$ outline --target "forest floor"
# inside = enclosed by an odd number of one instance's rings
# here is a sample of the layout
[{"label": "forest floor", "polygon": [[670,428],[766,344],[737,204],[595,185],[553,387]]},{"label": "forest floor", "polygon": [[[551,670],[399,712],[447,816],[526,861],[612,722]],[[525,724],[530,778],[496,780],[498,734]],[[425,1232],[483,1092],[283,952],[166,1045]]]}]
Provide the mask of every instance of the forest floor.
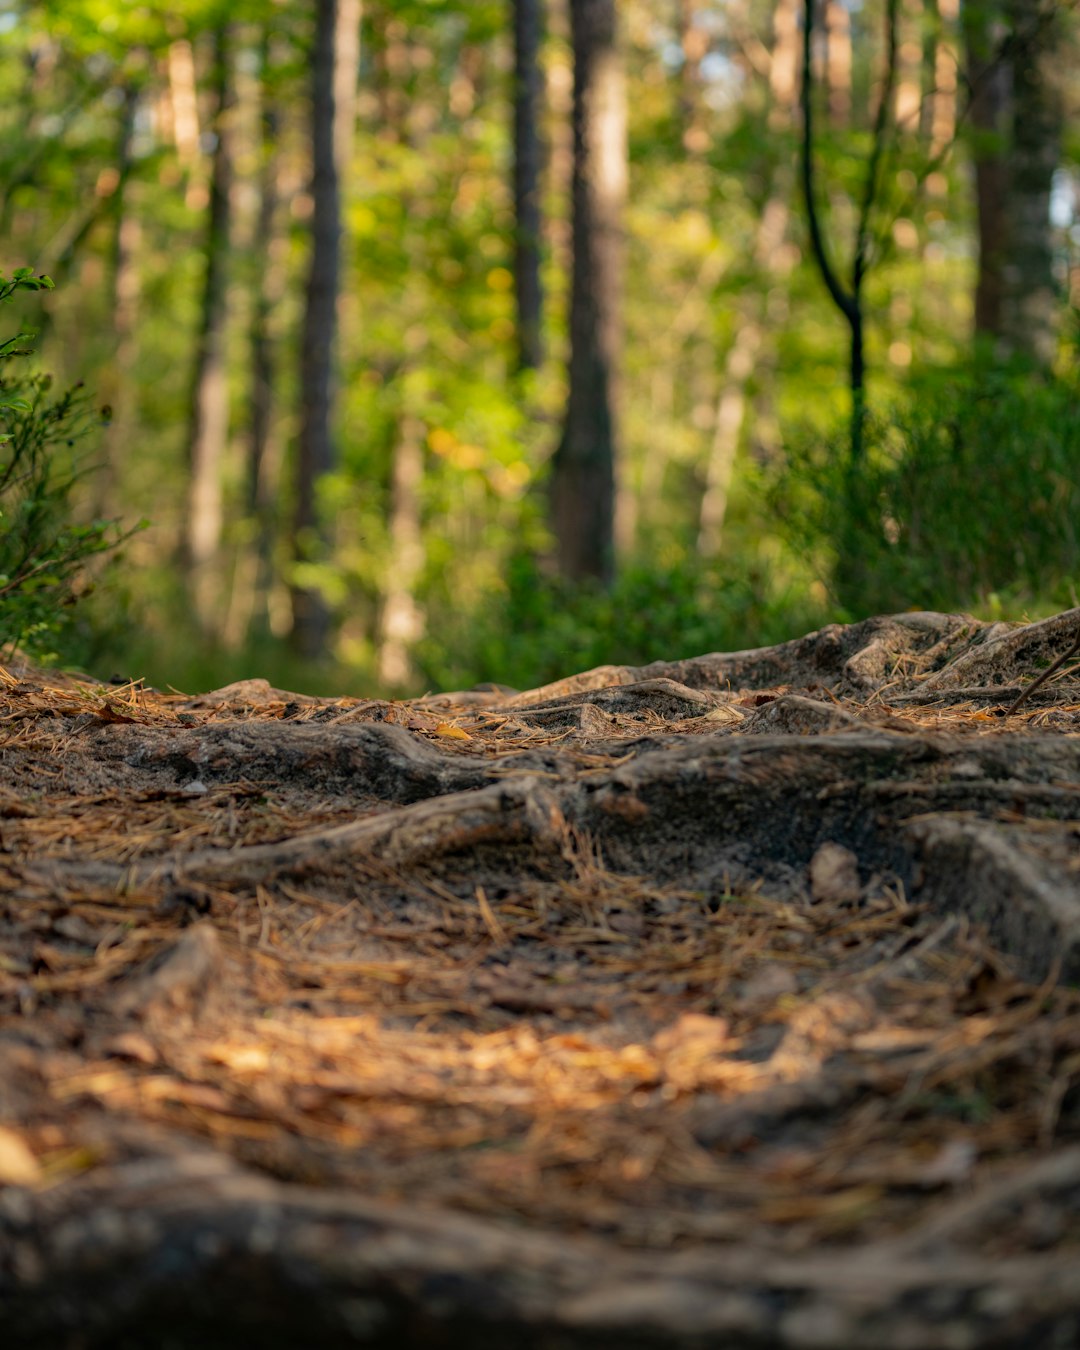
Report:
[{"label": "forest floor", "polygon": [[1066,668],[1010,715],[1009,704],[1075,637],[1080,610],[1028,626],[985,625],[959,615],[909,614],[827,629],[772,649],[588,672],[525,694],[494,687],[403,702],[303,697],[252,680],[197,697],[16,670],[0,673],[0,1338],[12,1350],[230,1346],[891,1348],[1072,1347],[1080,1331],[1080,679]]}]

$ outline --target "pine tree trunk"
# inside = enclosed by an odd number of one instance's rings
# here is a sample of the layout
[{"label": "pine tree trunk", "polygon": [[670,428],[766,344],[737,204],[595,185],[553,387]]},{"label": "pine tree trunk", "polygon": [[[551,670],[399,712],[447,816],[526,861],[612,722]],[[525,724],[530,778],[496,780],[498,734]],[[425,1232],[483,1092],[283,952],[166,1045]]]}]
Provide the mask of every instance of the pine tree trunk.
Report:
[{"label": "pine tree trunk", "polygon": [[968,81],[972,94],[969,116],[974,168],[978,247],[977,275],[974,302],[974,325],[976,345],[996,347],[1003,333],[1004,271],[1007,257],[1008,127],[1011,98],[1011,73],[1008,62],[1000,56],[1005,30],[998,8],[984,0],[964,0],[963,25],[968,67]]},{"label": "pine tree trunk", "polygon": [[626,194],[627,158],[625,82],[617,48],[614,0],[572,0],[570,8],[574,56],[572,225],[573,253],[570,323],[569,399],[561,441],[554,457],[551,487],[551,516],[560,571],[570,579],[596,578],[608,584],[614,577],[615,478],[618,447],[618,367],[620,358],[623,269],[622,215]]},{"label": "pine tree trunk", "polygon": [[[337,0],[317,0],[311,72],[312,115],[312,251],[306,292],[300,360],[300,428],[296,472],[296,491],[293,546],[297,563],[319,561],[324,556],[327,542],[324,522],[320,519],[317,502],[318,483],[333,467],[335,459],[332,435],[333,366],[337,323],[341,228],[338,166],[335,151],[335,89],[337,85],[335,39],[339,10]],[[293,631],[292,644],[297,653],[308,660],[325,656],[331,618],[323,594],[309,584],[292,586]]]},{"label": "pine tree trunk", "polygon": [[230,67],[231,33],[224,24],[215,33],[213,79],[215,148],[213,154],[205,245],[206,263],[191,404],[189,446],[189,485],[185,531],[185,549],[191,594],[197,618],[204,627],[210,623],[213,604],[213,573],[223,525],[221,471],[228,436],[229,404],[225,363],[226,285],[231,222],[230,195],[233,174],[229,120],[233,97]]},{"label": "pine tree trunk", "polygon": [[539,125],[544,85],[543,74],[539,62],[543,25],[542,0],[514,0],[514,155],[515,251],[514,272],[517,313],[518,369],[536,369],[542,362],[541,208],[540,195],[543,149]]},{"label": "pine tree trunk", "polygon": [[279,143],[281,116],[271,84],[276,52],[269,31],[264,31],[257,50],[258,66],[253,95],[251,156],[258,165],[255,181],[257,200],[251,230],[250,253],[256,268],[250,279],[251,290],[248,347],[250,366],[247,489],[246,505],[253,532],[248,550],[238,569],[245,581],[246,594],[233,596],[236,620],[231,629],[231,640],[238,645],[246,637],[262,635],[268,627],[267,600],[271,584],[275,523],[274,504],[279,495],[282,447],[275,425],[276,315],[284,296],[286,283],[285,250],[288,244],[280,229],[279,214],[284,194]]},{"label": "pine tree trunk", "polygon": [[1008,215],[1010,240],[1005,275],[1002,332],[1007,353],[1043,368],[1050,368],[1056,353],[1060,308],[1054,276],[1050,213],[1051,182],[1059,162],[1063,126],[1061,99],[1048,67],[1058,27],[1036,0],[1007,0],[1007,11],[1012,40],[1012,134]]}]

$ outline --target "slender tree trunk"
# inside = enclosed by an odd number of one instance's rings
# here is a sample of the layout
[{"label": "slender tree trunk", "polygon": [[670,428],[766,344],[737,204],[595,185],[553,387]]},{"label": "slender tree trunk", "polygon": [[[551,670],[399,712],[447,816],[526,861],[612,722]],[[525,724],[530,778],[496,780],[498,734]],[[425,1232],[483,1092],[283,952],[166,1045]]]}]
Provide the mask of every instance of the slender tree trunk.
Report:
[{"label": "slender tree trunk", "polygon": [[897,57],[897,73],[893,122],[899,134],[913,137],[919,135],[923,101],[923,53],[922,32],[929,27],[922,0],[903,0],[900,16],[900,30]]},{"label": "slender tree trunk", "polygon": [[[333,371],[337,329],[341,225],[339,167],[335,152],[344,135],[335,124],[335,90],[342,88],[335,55],[341,10],[338,0],[316,0],[314,42],[311,71],[312,123],[312,251],[306,291],[300,369],[301,397],[294,525],[294,557],[299,564],[319,561],[324,557],[329,543],[317,502],[318,484],[335,465],[332,435]],[[330,625],[329,609],[318,588],[300,583],[292,587],[293,630],[292,643],[299,656],[316,660],[326,654]]]},{"label": "slender tree trunk", "polygon": [[799,18],[800,0],[777,0],[773,13],[773,42],[769,70],[771,104],[768,121],[771,130],[785,130],[790,126],[792,110],[798,99],[800,87],[800,63]]},{"label": "slender tree trunk", "polygon": [[772,191],[761,216],[755,240],[755,260],[768,284],[752,289],[740,304],[738,325],[732,345],[728,352],[716,406],[712,443],[706,467],[706,480],[699,513],[698,552],[705,558],[714,558],[720,555],[735,463],[745,420],[748,386],[769,326],[770,297],[778,287],[782,288],[798,254],[783,247],[789,220],[790,185],[787,174],[781,172],[773,184]]},{"label": "slender tree trunk", "polygon": [[570,11],[574,57],[572,225],[573,253],[570,324],[569,396],[562,437],[554,458],[551,487],[551,516],[560,570],[571,579],[598,578],[606,583],[613,580],[615,481],[618,446],[618,371],[621,343],[621,307],[623,276],[623,210],[626,196],[627,152],[625,83],[617,47],[615,0],[571,0]]},{"label": "slender tree trunk", "polygon": [[362,0],[338,0],[335,41],[334,98],[334,152],[339,174],[346,181],[354,147],[362,12]]},{"label": "slender tree trunk", "polygon": [[849,128],[851,113],[852,66],[853,62],[850,11],[841,0],[826,0],[824,17],[827,43],[826,78],[828,92],[827,101],[829,119],[832,125],[842,129]]},{"label": "slender tree trunk", "polygon": [[542,226],[540,187],[543,162],[543,150],[540,128],[544,82],[539,59],[543,28],[542,0],[514,0],[514,154],[515,254],[514,265],[518,350],[517,361],[519,370],[538,368],[543,359],[542,336],[541,234]]},{"label": "slender tree trunk", "polygon": [[246,574],[250,577],[250,595],[246,597],[235,629],[237,642],[246,634],[262,633],[268,625],[267,600],[271,584],[275,523],[274,503],[279,496],[282,449],[275,425],[276,338],[273,320],[285,294],[286,276],[284,253],[286,242],[279,230],[278,216],[282,200],[282,159],[279,147],[281,116],[271,84],[274,45],[268,32],[264,32],[259,48],[256,93],[259,102],[252,152],[257,161],[256,185],[257,201],[249,251],[257,266],[253,278],[248,337],[251,382],[247,478],[247,507],[254,533]]},{"label": "slender tree trunk", "polygon": [[390,691],[406,689],[413,677],[411,649],[423,632],[424,618],[414,594],[424,557],[421,523],[420,491],[423,477],[424,426],[417,418],[406,414],[401,420],[392,465],[390,520],[390,536],[393,565],[384,591],[378,643],[378,679]]},{"label": "slender tree trunk", "polygon": [[254,289],[249,334],[251,369],[251,417],[248,480],[248,509],[260,522],[260,535],[263,531],[263,516],[273,496],[268,470],[273,412],[274,362],[271,329],[274,308],[280,300],[281,268],[273,266],[275,224],[279,201],[279,171],[277,143],[280,125],[279,112],[264,86],[257,182],[258,203],[252,241],[252,251],[259,268]]},{"label": "slender tree trunk", "polygon": [[1053,271],[1049,206],[1053,175],[1059,161],[1062,130],[1062,101],[1049,67],[1057,34],[1054,13],[1033,0],[968,0],[964,7],[964,28],[971,93],[970,126],[976,185],[979,255],[975,300],[975,343],[1000,360],[1018,357],[1037,367],[1049,368],[1056,352],[1059,306]]},{"label": "slender tree trunk", "polygon": [[228,25],[222,25],[215,33],[213,75],[213,128],[216,139],[212,164],[205,247],[206,262],[191,404],[189,444],[189,484],[185,530],[186,559],[195,614],[205,627],[211,619],[214,564],[219,547],[223,523],[221,470],[228,434],[228,393],[225,362],[226,288],[230,230],[230,196],[233,172],[229,121],[233,95],[230,75],[231,37]]},{"label": "slender tree trunk", "polygon": [[1050,368],[1056,354],[1060,305],[1053,270],[1050,211],[1051,182],[1059,162],[1063,126],[1061,97],[1048,66],[1059,27],[1036,0],[1007,0],[1007,11],[1012,40],[1012,133],[1008,214],[1009,242],[1001,332],[1008,352],[1042,368]]},{"label": "slender tree trunk", "polygon": [[886,0],[886,59],[875,115],[870,151],[859,209],[849,287],[843,286],[830,257],[817,208],[814,160],[813,99],[813,71],[812,60],[815,0],[805,0],[804,10],[802,102],[803,130],[801,152],[802,187],[813,256],[832,300],[850,327],[849,384],[851,395],[851,416],[847,473],[849,497],[853,499],[864,450],[865,426],[865,378],[863,285],[871,263],[872,223],[879,196],[893,94],[898,68],[898,28],[899,0]]},{"label": "slender tree trunk", "polygon": [[108,302],[113,324],[113,354],[100,393],[112,413],[105,440],[101,467],[94,480],[94,515],[99,518],[115,514],[118,509],[116,498],[117,486],[122,479],[122,457],[134,421],[131,401],[135,386],[130,377],[135,351],[135,336],[139,291],[139,277],[136,255],[141,235],[138,217],[131,210],[129,178],[132,166],[132,144],[139,91],[134,85],[127,85],[124,90],[116,150],[117,180],[112,200],[113,226]]},{"label": "slender tree trunk", "polygon": [[[800,255],[796,247],[784,247],[791,214],[789,207],[791,184],[787,172],[779,169],[774,175],[755,236],[754,258],[761,275],[761,284],[748,288],[739,305],[739,316],[734,339],[726,358],[716,402],[712,440],[705,468],[705,483],[699,510],[697,546],[701,557],[716,558],[721,552],[735,462],[746,421],[749,382],[756,369],[768,334],[783,327],[776,314],[778,304],[786,303],[787,289],[784,283]],[[793,7],[784,0],[774,9],[773,40],[768,67],[770,104],[768,122],[772,130],[785,131],[792,126],[798,101],[801,56],[797,18]],[[826,63],[830,117],[846,124],[850,114],[851,74],[850,17],[833,0],[828,3],[829,38]]]},{"label": "slender tree trunk", "polygon": [[677,21],[682,58],[679,80],[679,113],[682,130],[683,148],[692,155],[704,153],[709,147],[710,139],[705,123],[702,93],[701,64],[710,47],[708,31],[697,21],[697,5],[694,0],[678,0]]},{"label": "slender tree trunk", "polygon": [[969,124],[974,166],[978,248],[978,258],[974,308],[975,345],[996,349],[1003,335],[1004,275],[1008,252],[1008,149],[1012,75],[1010,64],[1000,56],[1006,30],[1000,10],[989,0],[964,0],[963,24],[971,98]]},{"label": "slender tree trunk", "polygon": [[[938,162],[947,152],[956,137],[959,57],[954,34],[954,24],[960,13],[959,0],[928,0],[928,7],[933,7],[935,21],[927,26],[924,44],[924,70],[925,94],[921,128],[924,140],[928,143],[930,159]],[[943,187],[936,190],[941,194]]]}]

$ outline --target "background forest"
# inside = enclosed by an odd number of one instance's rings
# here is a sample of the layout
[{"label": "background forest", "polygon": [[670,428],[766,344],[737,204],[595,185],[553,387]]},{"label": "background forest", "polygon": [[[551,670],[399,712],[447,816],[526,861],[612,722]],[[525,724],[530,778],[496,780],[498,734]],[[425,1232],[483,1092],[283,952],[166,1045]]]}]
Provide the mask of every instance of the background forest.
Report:
[{"label": "background forest", "polygon": [[189,690],[252,674],[315,692],[412,692],[496,680],[525,687],[602,662],[640,662],[779,641],[830,620],[919,607],[1031,616],[1080,603],[1080,25],[1075,4],[1022,0],[688,0],[313,0],[177,0],[167,8],[120,0],[0,1],[0,299],[7,299],[0,446],[0,638],[43,657]]}]

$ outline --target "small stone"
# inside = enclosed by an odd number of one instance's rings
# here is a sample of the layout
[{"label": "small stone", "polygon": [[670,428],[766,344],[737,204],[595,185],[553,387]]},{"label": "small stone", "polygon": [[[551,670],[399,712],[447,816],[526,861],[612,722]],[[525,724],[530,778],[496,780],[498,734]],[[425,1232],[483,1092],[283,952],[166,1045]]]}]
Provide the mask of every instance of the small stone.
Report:
[{"label": "small stone", "polygon": [[815,853],[809,865],[811,897],[815,903],[851,904],[860,898],[862,890],[859,878],[858,859],[852,851],[834,842],[830,841],[821,845]]}]

